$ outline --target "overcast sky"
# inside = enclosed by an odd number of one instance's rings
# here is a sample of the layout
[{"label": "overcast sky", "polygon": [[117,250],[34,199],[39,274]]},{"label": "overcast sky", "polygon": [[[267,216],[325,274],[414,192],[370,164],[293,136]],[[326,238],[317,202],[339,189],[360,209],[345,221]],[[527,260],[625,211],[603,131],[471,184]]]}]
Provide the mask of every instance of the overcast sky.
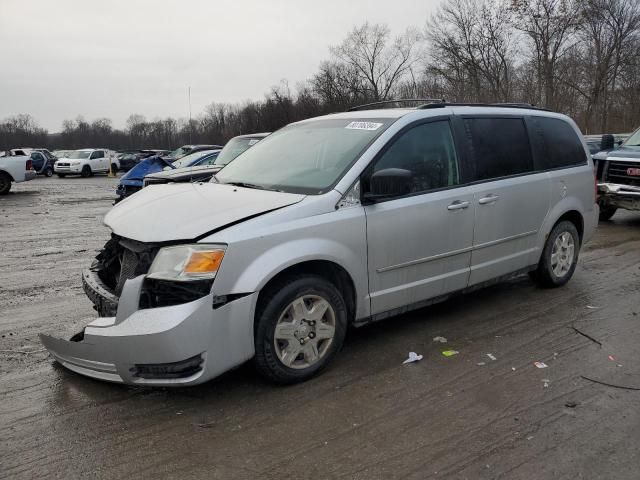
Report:
[{"label": "overcast sky", "polygon": [[283,78],[293,87],[313,74],[322,60],[328,58],[328,47],[341,41],[353,26],[364,22],[387,23],[394,34],[400,34],[410,25],[422,27],[438,0],[261,0],[0,0],[0,119],[19,113],[29,113],[51,132],[59,131],[63,120],[82,114],[88,121],[101,117],[112,118],[115,127],[122,128],[129,113],[140,113],[151,119],[155,117],[188,117],[187,87],[191,87],[192,110],[195,117],[210,102],[235,102],[260,98]]}]

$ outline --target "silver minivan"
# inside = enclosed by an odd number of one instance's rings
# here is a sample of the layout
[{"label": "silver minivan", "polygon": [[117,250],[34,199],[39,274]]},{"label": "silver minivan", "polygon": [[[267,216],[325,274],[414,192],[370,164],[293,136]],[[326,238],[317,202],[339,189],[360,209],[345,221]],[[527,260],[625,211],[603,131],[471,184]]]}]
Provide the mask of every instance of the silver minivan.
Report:
[{"label": "silver minivan", "polygon": [[229,164],[208,183],[152,185],[115,206],[103,219],[113,235],[82,278],[84,289],[101,315],[68,341],[41,334],[41,340],[56,361],[71,370],[94,378],[140,385],[182,386],[202,383],[252,358],[260,372],[277,383],[291,383],[306,380],[330,363],[342,346],[348,327],[379,320],[525,272],[545,287],[559,287],[573,276],[581,246],[592,237],[598,220],[593,165],[576,123],[564,115],[517,105],[462,105],[437,102],[414,108],[362,109],[305,120],[283,127]]}]

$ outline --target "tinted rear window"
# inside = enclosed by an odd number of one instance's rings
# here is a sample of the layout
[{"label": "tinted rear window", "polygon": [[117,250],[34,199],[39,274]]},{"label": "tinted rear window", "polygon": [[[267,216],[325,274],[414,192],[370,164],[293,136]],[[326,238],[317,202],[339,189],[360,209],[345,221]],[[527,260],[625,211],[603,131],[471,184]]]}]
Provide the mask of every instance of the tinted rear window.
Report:
[{"label": "tinted rear window", "polygon": [[544,170],[577,165],[583,165],[587,163],[586,154],[580,139],[572,127],[566,122],[560,119],[540,117],[533,117],[532,121],[536,137],[537,157],[536,161],[538,170]]},{"label": "tinted rear window", "polygon": [[524,120],[519,118],[466,118],[465,123],[465,129],[471,143],[475,167],[475,180],[485,180],[521,174],[533,171],[533,164],[529,141]]}]

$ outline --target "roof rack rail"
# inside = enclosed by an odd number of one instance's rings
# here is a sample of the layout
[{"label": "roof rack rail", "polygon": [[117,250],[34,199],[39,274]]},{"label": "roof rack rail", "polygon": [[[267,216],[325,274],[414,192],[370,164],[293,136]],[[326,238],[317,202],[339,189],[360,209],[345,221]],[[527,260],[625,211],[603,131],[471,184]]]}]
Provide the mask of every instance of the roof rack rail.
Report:
[{"label": "roof rack rail", "polygon": [[[412,99],[401,99],[380,101],[361,105],[355,106],[348,109],[349,112],[368,109],[371,107],[393,104],[406,103],[411,103],[436,104],[441,104],[445,103],[445,99],[419,98],[414,98]],[[418,108],[422,107],[422,105],[419,107]]]},{"label": "roof rack rail", "polygon": [[545,108],[536,106],[531,104],[523,103],[466,103],[444,102],[439,103],[433,103],[429,104],[421,105],[416,108],[421,109],[441,108],[451,106],[483,107],[493,107],[512,108],[529,109],[545,111],[551,111]]}]

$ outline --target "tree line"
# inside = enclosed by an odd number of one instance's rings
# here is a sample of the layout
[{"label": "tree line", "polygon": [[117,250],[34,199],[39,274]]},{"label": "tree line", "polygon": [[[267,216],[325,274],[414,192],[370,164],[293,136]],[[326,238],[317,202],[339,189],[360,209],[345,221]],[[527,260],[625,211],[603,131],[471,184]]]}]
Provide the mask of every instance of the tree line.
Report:
[{"label": "tree line", "polygon": [[290,122],[347,109],[358,104],[401,98],[432,98],[464,103],[497,103],[520,102],[541,106],[570,115],[586,133],[628,132],[640,125],[640,2],[636,0],[443,0],[422,27],[410,27],[400,34],[393,35],[387,25],[365,23],[352,29],[341,43],[330,47],[328,57],[311,77],[292,88],[284,80],[269,90],[263,99],[240,104],[212,103],[194,119],[157,118],[150,121],[140,114],[130,114],[123,129],[114,128],[109,118],[88,121],[81,116],[63,122],[61,133],[49,134],[28,113],[12,116],[0,122],[0,149],[22,146],[40,146],[52,148],[78,148],[90,146],[117,148],[171,148],[188,143],[223,143],[235,135],[275,130]]}]

